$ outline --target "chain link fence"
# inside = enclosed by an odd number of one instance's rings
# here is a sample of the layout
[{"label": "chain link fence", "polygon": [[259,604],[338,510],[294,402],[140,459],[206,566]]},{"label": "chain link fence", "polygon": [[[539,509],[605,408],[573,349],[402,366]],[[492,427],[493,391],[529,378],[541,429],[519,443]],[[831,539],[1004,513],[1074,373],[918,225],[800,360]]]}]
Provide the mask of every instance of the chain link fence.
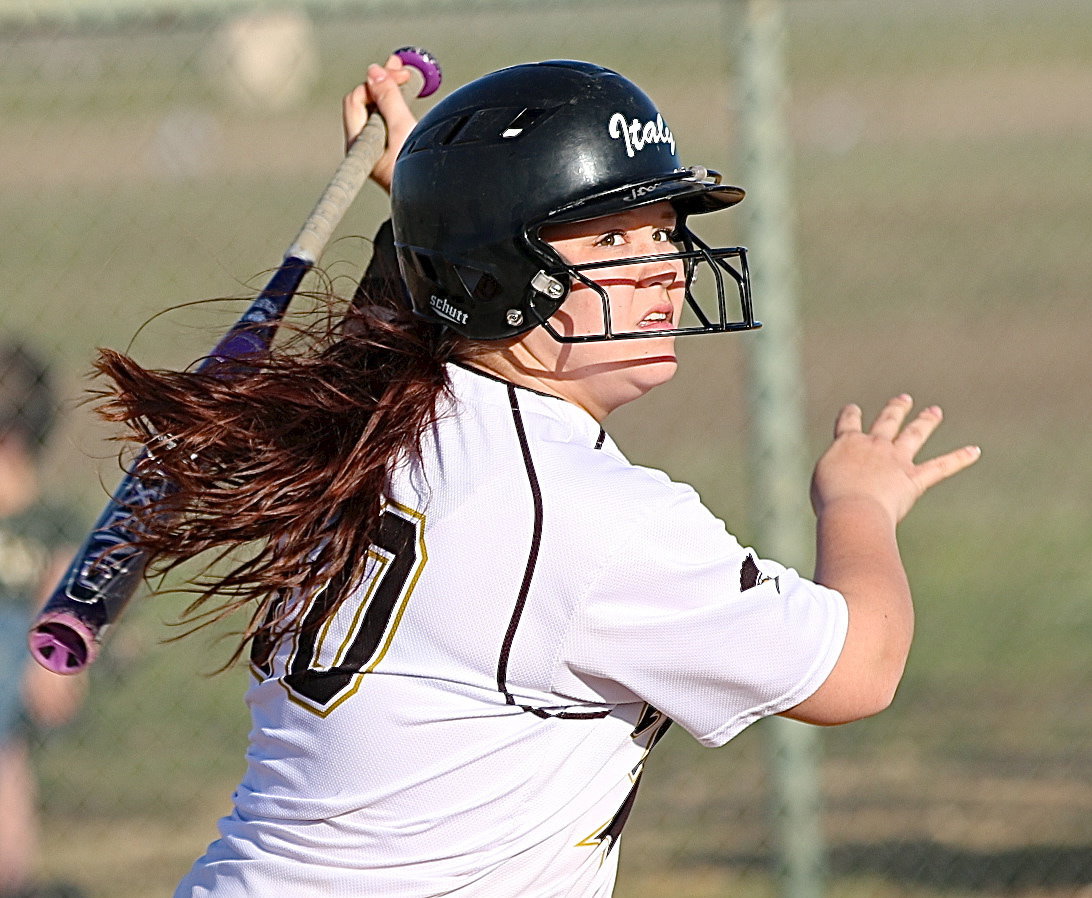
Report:
[{"label": "chain link fence", "polygon": [[[856,400],[869,412],[899,390],[947,410],[936,450],[978,441],[985,453],[977,468],[926,497],[900,533],[919,608],[918,634],[904,685],[892,708],[875,719],[821,732],[820,784],[827,894],[839,896],[1092,896],[1092,561],[1092,428],[1089,424],[1092,255],[1092,6],[1079,0],[785,0],[787,71],[808,454],[820,452],[838,406]],[[49,369],[56,423],[33,460],[41,490],[26,469],[0,491],[4,597],[66,544],[80,539],[118,479],[116,447],[83,400],[95,346],[127,348],[148,364],[183,367],[208,348],[272,269],[340,157],[339,98],[371,61],[404,44],[422,44],[442,60],[447,88],[509,63],[548,57],[587,58],[624,71],[656,97],[680,139],[684,159],[739,172],[738,38],[744,2],[312,4],[0,2],[0,343],[23,345]],[[208,842],[243,768],[245,670],[212,676],[231,649],[207,634],[167,644],[178,607],[159,599],[132,607],[91,672],[86,696],[55,697],[33,724],[12,724],[11,744],[28,744],[42,832],[32,874],[60,894],[118,898],[166,894]],[[619,896],[775,896],[767,725],[757,724],[724,749],[709,752],[674,731],[657,750],[623,845]],[[753,539],[755,498],[744,462],[748,415],[743,336],[693,339],[675,381],[617,415],[610,428],[630,456],[692,483],[744,542]],[[351,289],[386,199],[368,186],[323,261],[335,288]],[[14,362],[4,363],[2,401],[17,388]],[[33,525],[7,512],[20,502],[35,509]],[[731,242],[739,223],[724,215],[719,236]],[[0,816],[10,822],[19,812],[9,790]],[[2,618],[4,640],[20,630],[15,616]]]}]

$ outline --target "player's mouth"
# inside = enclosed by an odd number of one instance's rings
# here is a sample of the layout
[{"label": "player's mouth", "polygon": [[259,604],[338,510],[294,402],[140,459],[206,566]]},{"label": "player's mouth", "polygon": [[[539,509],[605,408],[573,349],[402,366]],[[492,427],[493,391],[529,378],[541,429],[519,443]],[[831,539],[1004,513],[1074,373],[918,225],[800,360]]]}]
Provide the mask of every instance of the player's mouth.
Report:
[{"label": "player's mouth", "polygon": [[674,325],[674,309],[670,304],[657,307],[648,312],[637,324],[636,331],[646,331],[672,329]]}]

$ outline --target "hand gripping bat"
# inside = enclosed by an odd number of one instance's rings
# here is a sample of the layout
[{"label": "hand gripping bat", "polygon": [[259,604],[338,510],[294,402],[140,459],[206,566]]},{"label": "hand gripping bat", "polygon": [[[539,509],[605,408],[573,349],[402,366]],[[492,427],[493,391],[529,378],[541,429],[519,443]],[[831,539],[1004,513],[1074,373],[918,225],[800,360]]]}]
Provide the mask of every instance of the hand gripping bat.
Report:
[{"label": "hand gripping bat", "polygon": [[[145,507],[171,490],[170,482],[138,475],[151,452],[146,446],[123,479],[32,626],[28,638],[31,654],[43,667],[61,674],[78,674],[94,660],[108,627],[118,619],[142,580],[147,562],[147,554],[132,544],[127,527],[134,510]],[[305,276],[317,262],[330,238],[382,154],[386,144],[386,126],[379,114],[371,115],[262,292],[201,363],[198,370],[230,369],[232,360],[257,357],[269,348],[283,315]],[[441,68],[429,52],[408,46],[395,52],[408,67],[412,77],[401,89],[409,97],[430,95],[440,86]]]}]

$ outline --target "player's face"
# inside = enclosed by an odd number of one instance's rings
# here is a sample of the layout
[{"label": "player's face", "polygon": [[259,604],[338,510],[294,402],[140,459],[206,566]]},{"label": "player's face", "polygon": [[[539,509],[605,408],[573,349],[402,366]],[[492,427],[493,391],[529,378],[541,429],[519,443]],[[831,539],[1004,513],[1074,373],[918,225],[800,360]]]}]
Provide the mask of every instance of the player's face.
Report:
[{"label": "player's face", "polygon": [[[551,226],[540,234],[568,264],[578,265],[649,256],[648,260],[583,272],[606,291],[613,333],[632,332],[649,334],[678,327],[685,296],[685,277],[681,260],[654,257],[675,252],[676,213],[669,203],[664,202],[600,218]],[[543,386],[579,404],[600,420],[615,408],[672,378],[677,366],[673,336],[580,343],[560,343],[541,326],[522,336],[514,348],[524,370],[535,375]],[[595,288],[574,278],[569,294],[550,322],[563,337],[604,333],[603,297]]]},{"label": "player's face", "polygon": [[[664,202],[601,218],[552,226],[543,230],[542,236],[566,262],[575,265],[593,265],[646,256],[646,261],[626,265],[584,269],[584,275],[604,289],[608,295],[611,326],[615,334],[627,332],[652,333],[677,327],[684,299],[684,277],[682,261],[655,257],[675,252],[678,248],[673,240],[677,222],[675,211],[669,203]],[[574,278],[569,295],[550,321],[563,336],[576,336],[605,333],[603,297],[593,286]]]}]

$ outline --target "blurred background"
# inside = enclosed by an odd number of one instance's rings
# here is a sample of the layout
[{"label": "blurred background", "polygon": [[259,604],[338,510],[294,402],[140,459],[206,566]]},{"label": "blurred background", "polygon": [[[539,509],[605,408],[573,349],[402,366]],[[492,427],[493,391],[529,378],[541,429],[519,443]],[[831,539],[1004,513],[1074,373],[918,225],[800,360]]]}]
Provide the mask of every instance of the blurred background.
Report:
[{"label": "blurred background", "polygon": [[[932,452],[978,442],[985,453],[976,468],[927,495],[900,532],[918,608],[918,637],[895,705],[875,719],[819,732],[817,773],[830,896],[1092,896],[1092,419],[1092,303],[1092,3],[1072,0],[784,0],[787,110],[807,456],[821,452],[839,406],[855,400],[870,414],[900,390],[946,409]],[[504,64],[554,57],[587,59],[621,70],[655,97],[679,140],[681,156],[740,180],[739,122],[746,109],[737,63],[744,0],[661,2],[342,2],[276,3],[92,0],[0,0],[0,341],[22,341],[50,365],[58,420],[40,458],[43,504],[59,510],[65,539],[80,539],[119,478],[116,444],[85,402],[96,346],[127,350],[149,365],[181,368],[203,353],[264,283],[341,157],[339,97],[394,48],[413,43],[431,49],[445,69],[441,93]],[[246,670],[213,675],[231,649],[208,632],[167,645],[180,604],[161,599],[133,604],[91,672],[88,695],[71,721],[28,731],[43,829],[35,876],[93,898],[165,895],[210,840],[244,766]],[[620,898],[778,895],[766,722],[714,752],[673,731],[657,751],[621,848]],[[743,542],[754,542],[756,497],[748,473],[747,341],[783,339],[771,330],[681,341],[679,377],[608,422],[629,457],[692,483]],[[386,199],[368,184],[323,260],[335,289],[352,290]],[[731,212],[699,230],[711,242],[741,240]]]}]

